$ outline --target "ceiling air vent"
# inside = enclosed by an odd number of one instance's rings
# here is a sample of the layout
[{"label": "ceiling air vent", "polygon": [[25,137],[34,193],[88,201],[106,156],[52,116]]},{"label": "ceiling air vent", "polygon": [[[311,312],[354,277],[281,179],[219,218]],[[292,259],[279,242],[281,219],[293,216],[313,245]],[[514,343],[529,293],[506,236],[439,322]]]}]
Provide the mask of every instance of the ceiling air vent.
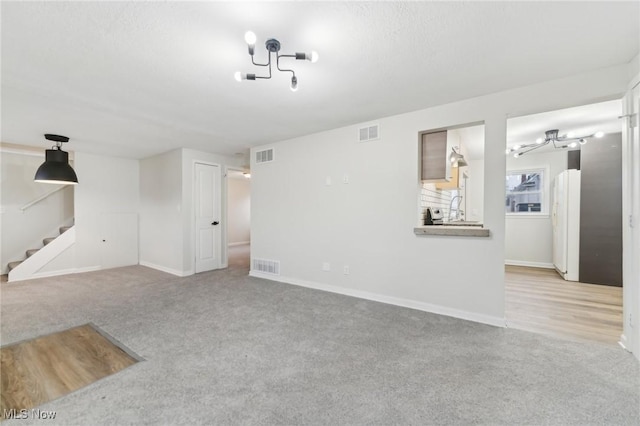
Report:
[{"label": "ceiling air vent", "polygon": [[261,163],[272,162],[274,159],[274,152],[273,148],[272,148],[264,150],[258,151],[255,152],[255,159],[256,163]]},{"label": "ceiling air vent", "polygon": [[274,260],[260,259],[254,258],[252,261],[252,270],[258,272],[276,275],[280,275],[280,262]]},{"label": "ceiling air vent", "polygon": [[379,139],[379,126],[380,125],[376,124],[371,126],[365,127],[359,129],[359,142],[365,142]]}]

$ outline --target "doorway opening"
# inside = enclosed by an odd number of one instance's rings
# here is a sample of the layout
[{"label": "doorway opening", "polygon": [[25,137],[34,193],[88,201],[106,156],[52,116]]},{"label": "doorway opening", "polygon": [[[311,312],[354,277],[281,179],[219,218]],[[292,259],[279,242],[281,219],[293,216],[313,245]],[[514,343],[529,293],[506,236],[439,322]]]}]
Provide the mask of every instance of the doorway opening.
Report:
[{"label": "doorway opening", "polygon": [[619,343],[623,330],[622,259],[622,124],[619,118],[622,113],[622,100],[594,104],[508,119],[507,124],[505,216],[506,318],[509,327],[570,339],[615,344]]},{"label": "doorway opening", "polygon": [[250,174],[242,170],[228,169],[227,174],[227,234],[228,256],[228,265],[232,268],[249,269],[250,259],[250,184],[251,186]]}]

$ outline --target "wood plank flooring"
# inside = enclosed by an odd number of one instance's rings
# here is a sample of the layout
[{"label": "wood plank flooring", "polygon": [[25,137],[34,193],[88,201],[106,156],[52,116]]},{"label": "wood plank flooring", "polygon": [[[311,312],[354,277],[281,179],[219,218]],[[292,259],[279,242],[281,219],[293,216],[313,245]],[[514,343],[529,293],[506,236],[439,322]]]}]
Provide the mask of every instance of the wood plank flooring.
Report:
[{"label": "wood plank flooring", "polygon": [[101,334],[92,325],[88,324],[60,332],[7,346],[0,349],[1,384],[0,413],[2,417],[10,410],[29,409],[69,393],[130,366],[138,361]]},{"label": "wood plank flooring", "polygon": [[514,266],[506,266],[506,319],[509,327],[575,340],[588,341],[595,341],[608,344],[617,344],[622,332],[622,288],[608,286],[565,281],[554,270]]}]

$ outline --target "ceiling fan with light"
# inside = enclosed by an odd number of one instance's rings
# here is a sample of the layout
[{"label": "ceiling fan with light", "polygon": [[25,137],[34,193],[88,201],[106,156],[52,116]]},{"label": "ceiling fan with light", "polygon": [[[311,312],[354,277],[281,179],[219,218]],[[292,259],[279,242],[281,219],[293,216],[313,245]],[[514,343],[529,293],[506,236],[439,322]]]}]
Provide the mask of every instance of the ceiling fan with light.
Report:
[{"label": "ceiling fan with light", "polygon": [[587,143],[587,139],[594,137],[597,138],[601,138],[605,134],[601,131],[583,136],[577,136],[572,132],[559,136],[559,129],[553,129],[545,131],[545,138],[538,138],[535,143],[525,144],[518,144],[506,149],[506,154],[513,154],[514,157],[517,158],[529,152],[547,145],[553,143],[554,148],[562,149],[569,148],[574,148],[578,146],[578,144],[583,145]]}]

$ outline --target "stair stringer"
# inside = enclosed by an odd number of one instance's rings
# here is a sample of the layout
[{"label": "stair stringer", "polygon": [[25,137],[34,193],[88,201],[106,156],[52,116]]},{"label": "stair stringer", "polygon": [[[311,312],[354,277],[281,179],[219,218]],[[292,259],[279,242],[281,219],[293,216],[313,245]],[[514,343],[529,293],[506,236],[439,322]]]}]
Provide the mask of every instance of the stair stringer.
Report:
[{"label": "stair stringer", "polygon": [[48,244],[29,257],[9,272],[8,277],[8,282],[25,280],[33,278],[37,278],[36,273],[38,271],[75,243],[76,239],[75,225],[57,237]]}]

